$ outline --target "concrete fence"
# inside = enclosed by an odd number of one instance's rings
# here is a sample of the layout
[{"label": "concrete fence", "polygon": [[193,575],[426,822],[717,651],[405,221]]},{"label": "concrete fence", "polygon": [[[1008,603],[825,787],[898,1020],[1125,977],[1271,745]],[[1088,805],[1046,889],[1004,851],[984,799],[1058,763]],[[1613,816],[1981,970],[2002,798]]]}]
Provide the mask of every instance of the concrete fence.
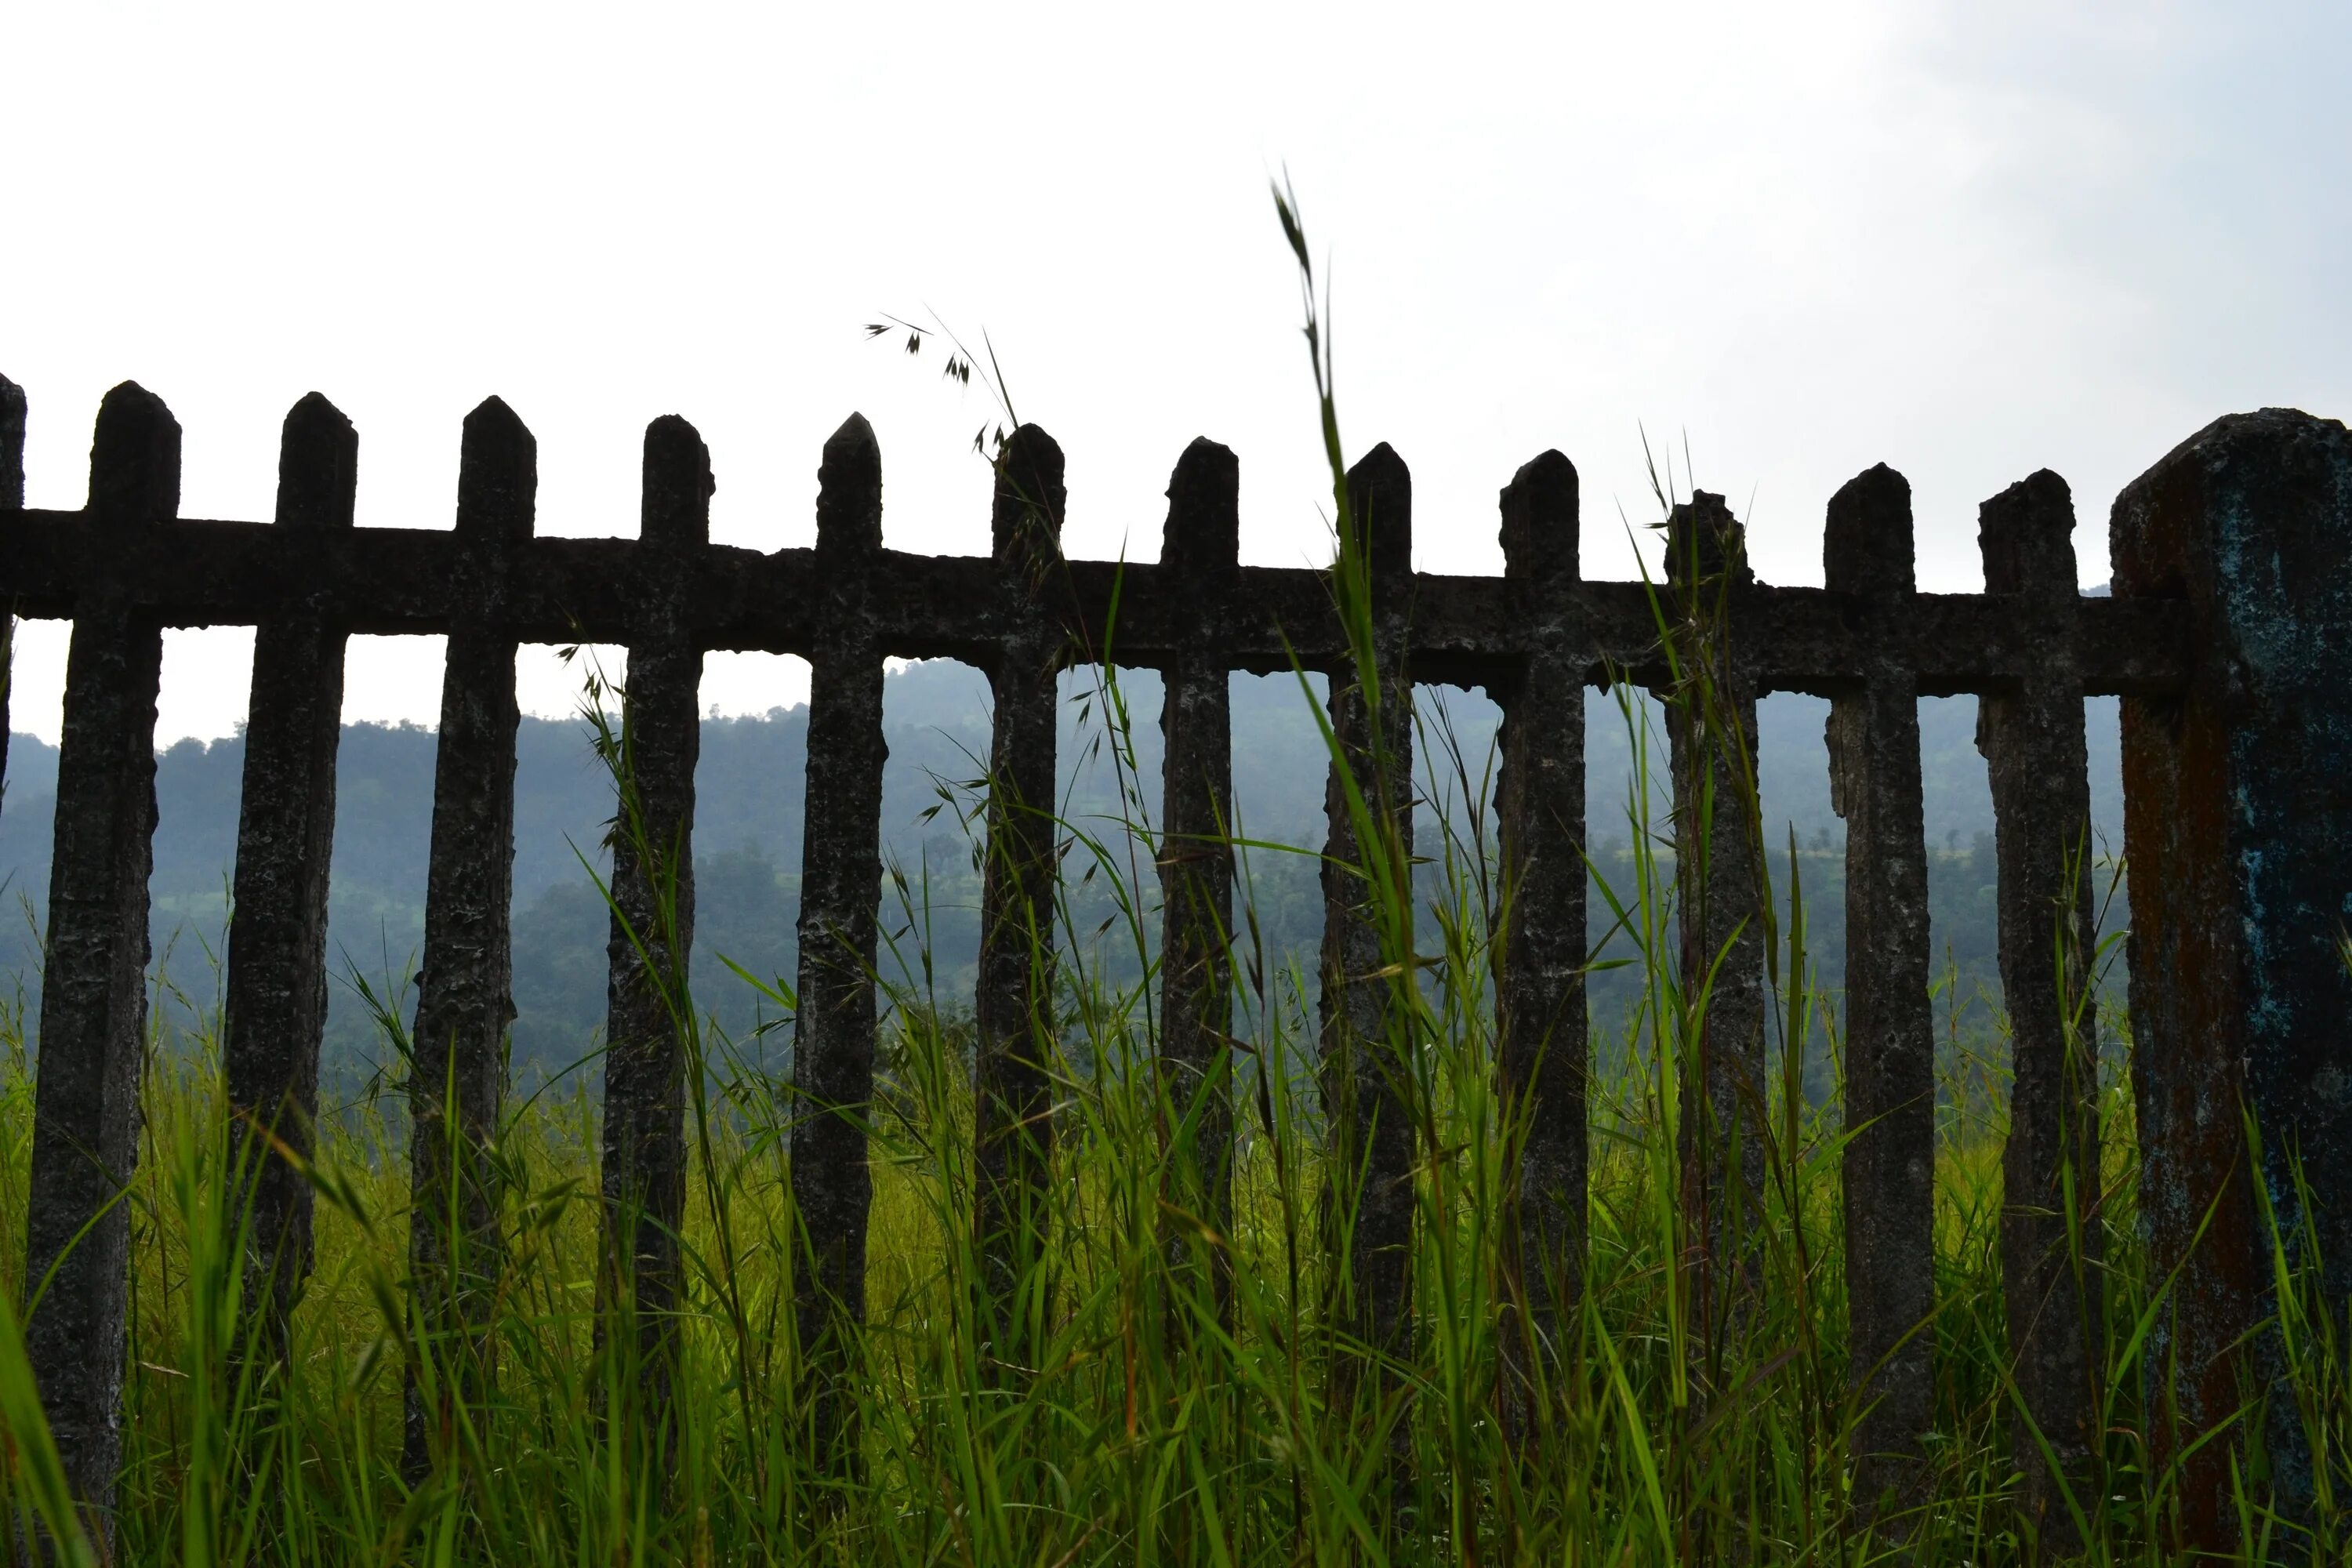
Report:
[{"label": "concrete fence", "polygon": [[[801,1270],[799,1335],[820,1362],[862,1319],[876,1037],[883,659],[948,656],[992,682],[993,734],[977,1031],[974,1227],[981,1256],[1001,1270],[1040,1198],[1053,1124],[1038,1032],[1051,1027],[1055,675],[1099,657],[1114,623],[1118,662],[1165,671],[1160,1052],[1204,1096],[1197,1157],[1213,1193],[1232,1158],[1229,672],[1316,668],[1330,677],[1329,719],[1360,798],[1387,806],[1409,844],[1412,681],[1486,687],[1505,714],[1498,807],[1504,914],[1495,942],[1500,1087],[1527,1131],[1513,1152],[1513,1302],[1507,1375],[1548,1353],[1580,1284],[1586,1210],[1584,691],[1630,678],[1670,698],[1679,864],[1707,868],[1681,904],[1686,966],[1725,956],[1690,1062],[1686,1201],[1707,1300],[1737,1276],[1744,1141],[1765,1104],[1761,847],[1753,822],[1730,809],[1757,703],[1775,690],[1830,698],[1832,791],[1848,826],[1845,1256],[1864,1486],[1901,1486],[1930,1410],[1935,1072],[1916,700],[1979,693],[1998,827],[2000,968],[2013,1032],[2014,1084],[2001,1225],[2011,1351],[2024,1415],[2051,1441],[2062,1469],[2088,1463],[2098,1432],[2095,1322],[2099,1274],[2069,1250],[2099,1196],[2083,699],[2120,693],[2134,929],[2128,944],[2140,1211],[2156,1276],[2173,1282],[2147,1359],[2156,1460],[2187,1455],[2183,1528],[2193,1539],[2229,1531],[2227,1452],[2188,1450],[2242,1400],[2241,1341],[2271,1310],[2265,1198],[2291,1241],[2315,1235],[2339,1300],[2352,1264],[2352,438],[2341,425],[2280,409],[2217,420],[2153,467],[2116,502],[2112,598],[2079,594],[2066,484],[2038,472],[1983,504],[1984,594],[1923,594],[1915,587],[1911,497],[1881,466],[1856,478],[1829,505],[1821,588],[1753,580],[1730,512],[1703,491],[1674,513],[1665,582],[1581,577],[1577,478],[1555,451],[1520,469],[1501,495],[1499,579],[1413,572],[1412,482],[1403,461],[1379,447],[1349,475],[1371,647],[1350,647],[1326,573],[1238,565],[1236,458],[1198,440],[1181,455],[1156,564],[1066,559],[1060,448],[1041,429],[1011,436],[998,463],[989,558],[931,558],[882,545],[880,455],[855,416],[823,447],[815,547],[755,552],[709,542],[709,455],[690,426],[666,416],[647,426],[638,539],[541,538],[534,534],[535,440],[503,402],[467,418],[454,531],[352,527],[357,437],[316,395],[286,417],[276,517],[267,523],[178,517],[180,427],[158,398],[122,384],[97,417],[88,504],[78,512],[23,508],[21,389],[0,380],[0,596],[19,616],[70,620],[28,1221],[29,1276],[53,1270],[27,1345],[74,1483],[94,1502],[109,1500],[119,1458],[129,1215],[119,1201],[137,1152],[154,735],[165,626],[257,626],[226,977],[226,1060],[231,1099],[301,1153],[314,1110],[326,982],[324,931],[345,639],[362,634],[446,634],[422,974],[412,1030],[415,1287],[425,1320],[459,1342],[482,1331],[499,1268],[499,1194],[482,1142],[498,1126],[510,964],[516,654],[520,642],[626,644],[602,1186],[610,1247],[654,1335],[681,1286],[675,1239],[688,1180],[682,1054],[670,1008],[691,927],[697,689],[712,649],[794,653],[811,665],[792,1175],[814,1266]],[[1397,1079],[1363,1065],[1390,1030],[1374,912],[1362,878],[1326,874],[1322,1078],[1337,1152],[1365,1173],[1350,1268],[1360,1329],[1375,1344],[1409,1337],[1412,1121],[1385,1100]],[[296,1169],[271,1158],[253,1186],[254,1310],[279,1325],[310,1259],[310,1194]],[[1330,791],[1330,852],[1350,861],[1370,819]],[[412,1390],[412,1458],[434,1416]],[[2294,1485],[2293,1434],[2280,1429],[2281,1479]]]}]

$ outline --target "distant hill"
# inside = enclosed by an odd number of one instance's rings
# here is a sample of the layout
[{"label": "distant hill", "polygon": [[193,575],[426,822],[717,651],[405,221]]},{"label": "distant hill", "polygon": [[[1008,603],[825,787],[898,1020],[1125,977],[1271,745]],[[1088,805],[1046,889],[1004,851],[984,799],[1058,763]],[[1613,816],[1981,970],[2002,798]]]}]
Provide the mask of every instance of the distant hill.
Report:
[{"label": "distant hill", "polygon": [[[756,974],[793,978],[807,713],[799,708],[704,721],[696,836],[700,918],[694,962],[698,1000],[740,1039],[753,1035],[763,1005],[717,958],[721,953]],[[587,866],[604,869],[599,840],[612,793],[575,721],[525,719],[519,738],[516,880],[517,1062],[558,1069],[592,1049],[604,1010],[605,914]],[[420,943],[436,737],[423,727],[361,724],[343,731],[329,942],[335,973],[328,1048],[335,1070],[349,1074],[383,1056],[348,977],[399,983]],[[989,739],[986,681],[972,668],[939,660],[893,673],[886,684],[885,858],[904,868],[919,899],[929,868],[931,983],[943,1004],[967,998],[977,941],[977,877],[954,804],[982,770]],[[243,741],[183,742],[160,754],[153,900],[157,964],[194,1008],[215,1005],[243,763]],[[1975,700],[1965,698],[1921,702],[1925,803],[1937,941],[1968,976],[1990,981],[1993,966],[1990,795],[1974,741]],[[1843,975],[1842,827],[1828,805],[1823,700],[1780,694],[1762,704],[1759,743],[1763,805],[1776,848],[1792,826],[1801,848],[1813,953],[1831,984]],[[1234,678],[1235,790],[1244,834],[1312,849],[1320,846],[1323,754],[1296,678]],[[0,821],[0,866],[16,918],[0,942],[0,973],[18,976],[31,1025],[37,1016],[37,921],[45,919],[57,751],[20,734],[12,738]],[[1115,835],[1118,795],[1091,679],[1066,679],[1061,759],[1069,816]],[[1625,846],[1631,748],[1616,698],[1598,691],[1588,697],[1589,825],[1604,872]],[[1255,851],[1247,868],[1268,945],[1297,952],[1310,969],[1321,918],[1311,857]],[[1486,767],[1496,711],[1480,692],[1424,690],[1423,713],[1450,731],[1474,784]],[[1122,675],[1144,810],[1157,817],[1160,683],[1152,671]],[[2120,818],[2116,705],[2100,700],[2088,711],[2095,826],[2116,843]],[[920,978],[921,922],[886,906],[906,974]],[[1428,799],[1459,803],[1452,763],[1421,748]],[[1084,892],[1087,930],[1111,909],[1097,889]],[[1106,964],[1133,972],[1115,936],[1103,942]],[[746,1047],[781,1068],[782,1039]],[[1595,1009],[1609,1012],[1612,979],[1595,981]],[[1436,818],[1423,809],[1423,850],[1437,843]]]}]

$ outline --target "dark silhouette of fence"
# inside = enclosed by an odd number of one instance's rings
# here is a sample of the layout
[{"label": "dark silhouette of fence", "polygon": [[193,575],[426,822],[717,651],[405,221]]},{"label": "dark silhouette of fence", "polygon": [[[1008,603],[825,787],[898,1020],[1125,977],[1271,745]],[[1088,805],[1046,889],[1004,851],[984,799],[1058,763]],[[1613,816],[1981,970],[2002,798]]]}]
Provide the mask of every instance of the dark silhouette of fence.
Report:
[{"label": "dark silhouette of fence", "polygon": [[[1341,753],[1410,836],[1407,702],[1370,700],[1360,677],[1486,686],[1505,713],[1499,793],[1504,928],[1496,945],[1500,1076],[1524,1110],[1506,1380],[1524,1383],[1580,1286],[1585,1223],[1583,690],[1610,670],[1676,699],[1671,712],[1685,962],[1729,953],[1692,1061],[1688,1202],[1699,1212],[1697,1279],[1733,1311],[1763,1096],[1763,1005],[1755,824],[1696,803],[1752,773],[1755,700],[1772,689],[1831,698],[1834,801],[1849,823],[1847,1267],[1864,1492],[1910,1484],[1929,1409],[1934,1086],[1916,699],[1972,691],[1998,811],[2001,972],[2015,1028],[2003,1220],[2010,1342],[2026,1415],[2078,1471],[2096,1450],[2095,1361],[2065,1237],[2097,1199],[2095,1055],[2085,996],[2087,819],[2083,698],[2119,693],[2135,925],[2129,950],[2142,1208],[2169,1309],[2148,1363],[2158,1465],[2237,1405],[2240,1338],[2266,1313],[2264,1198],[2290,1224],[2305,1216],[2287,1162],[2298,1157],[2339,1299],[2352,1264],[2352,438],[2341,425],[2279,410],[2217,421],[2124,491],[2112,514],[2115,595],[2078,595],[2068,488],[2039,472],[1983,505],[1985,594],[1923,595],[1915,588],[1910,495],[1882,466],[1830,503],[1823,589],[1753,579],[1730,512],[1703,492],[1675,513],[1662,588],[1581,579],[1573,466],[1557,452],[1529,462],[1501,494],[1501,579],[1413,573],[1412,485],[1402,460],[1377,447],[1349,476],[1370,578],[1372,657],[1356,661],[1334,616],[1328,574],[1236,564],[1237,463],[1197,441],[1178,462],[1157,565],[1064,560],[1062,454],[1024,426],[1003,452],[988,559],[927,558],[882,547],[878,448],[857,417],[826,443],[814,549],[713,546],[709,456],[675,417],[647,427],[637,540],[534,534],[535,442],[496,399],[466,421],[455,531],[352,528],[356,437],[324,399],[307,396],[286,418],[276,519],[267,525],[177,517],[180,429],[163,402],[131,383],[99,416],[87,507],[27,511],[21,499],[25,396],[0,381],[0,587],[16,614],[74,622],[67,683],[28,1216],[28,1270],[56,1273],[28,1325],[28,1347],[74,1484],[107,1505],[117,1461],[158,682],[167,625],[255,624],[258,628],[229,949],[225,1053],[230,1090],[299,1152],[313,1110],[324,984],[324,911],[344,641],[351,633],[448,635],[413,1083],[413,1246],[425,1317],[454,1346],[449,1391],[489,1378],[488,1341],[476,1342],[499,1271],[498,1182],[481,1141],[500,1110],[509,962],[516,650],[520,641],[625,643],[604,1184],[614,1289],[634,1289],[652,1364],[678,1286],[674,1228],[686,1186],[680,1048],[669,1010],[691,934],[696,689],[706,651],[755,648],[812,665],[793,1179],[815,1266],[802,1272],[799,1332],[814,1365],[861,1316],[869,1184],[860,1118],[873,1092],[882,658],[950,656],[987,672],[996,708],[978,1007],[975,1226],[981,1254],[1009,1270],[1038,1203],[1052,1135],[1038,1031],[1050,1027],[1056,671],[1094,655],[1117,598],[1118,659],[1165,670],[1163,1063],[1211,1100],[1199,1148],[1213,1203],[1231,1162],[1227,673],[1293,668],[1330,676]],[[1409,1337],[1410,1124],[1367,1065],[1392,998],[1362,879],[1326,875],[1324,1052],[1335,1153],[1369,1157],[1355,1233],[1356,1331],[1374,1345]],[[275,1319],[310,1255],[310,1194],[283,1160],[253,1189],[254,1310]],[[2220,1445],[2187,1455],[2185,1534],[2217,1542],[2232,1528]],[[1336,778],[1330,853],[1362,849]],[[2242,1113],[2259,1132],[2265,1194],[2248,1181]],[[411,1390],[413,1462],[436,1413]],[[2278,1474],[2293,1489],[2295,1438],[2272,1433]]]}]

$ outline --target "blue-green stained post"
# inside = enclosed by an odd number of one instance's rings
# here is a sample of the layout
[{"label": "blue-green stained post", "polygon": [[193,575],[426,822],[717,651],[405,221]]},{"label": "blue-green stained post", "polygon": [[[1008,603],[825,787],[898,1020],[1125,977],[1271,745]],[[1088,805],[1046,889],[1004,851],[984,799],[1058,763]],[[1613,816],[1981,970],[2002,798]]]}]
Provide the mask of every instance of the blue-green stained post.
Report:
[{"label": "blue-green stained post", "polygon": [[[2243,1443],[2194,1443],[2239,1409],[2248,1388],[2277,1387],[2282,1338],[2244,1339],[2273,1314],[2322,1306],[2340,1331],[2352,1270],[2352,432],[2299,411],[2274,409],[2219,419],[2176,449],[2119,496],[2111,520],[2115,595],[2174,606],[2191,648],[2189,687],[2175,697],[2127,696],[2122,707],[2126,849],[2131,871],[2130,995],[2148,1279],[2174,1280],[2145,1355],[2153,1466],[2181,1464],[2179,1545],[2223,1551],[2234,1543],[2233,1474],[2244,1474]],[[2264,1434],[2272,1479],[2291,1515],[2313,1501],[2312,1458],[2291,1400],[2272,1398]],[[2295,1265],[2323,1268],[2312,1299],[2281,1303],[2273,1296],[2273,1236]],[[2248,1116],[2260,1139],[2259,1161],[2250,1168],[2243,1132]]]}]

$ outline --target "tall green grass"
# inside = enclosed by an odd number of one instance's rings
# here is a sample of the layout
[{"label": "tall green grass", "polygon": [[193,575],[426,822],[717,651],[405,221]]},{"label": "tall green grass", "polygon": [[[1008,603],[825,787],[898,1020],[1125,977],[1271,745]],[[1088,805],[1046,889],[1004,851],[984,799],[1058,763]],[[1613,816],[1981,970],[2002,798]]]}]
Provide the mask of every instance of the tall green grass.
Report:
[{"label": "tall green grass", "polygon": [[[1296,848],[1254,841],[1237,822],[1235,1200],[1229,1231],[1210,1223],[1190,1158],[1198,1112],[1155,1070],[1156,845],[1108,629],[1087,711],[1122,780],[1120,814],[1061,823],[1071,846],[1057,912],[1059,1034],[1045,1043],[1058,1090],[1045,1219],[1008,1300],[982,1300],[971,1237],[971,1027],[960,1001],[928,988],[926,884],[894,869],[886,887],[888,1002],[877,1105],[868,1328],[843,1377],[863,1463],[829,1463],[793,1324],[798,1237],[785,1156],[797,1106],[755,1050],[680,1000],[692,1062],[693,1173],[681,1239],[686,1284],[664,1378],[647,1378],[638,1334],[602,1322],[594,1058],[511,1108],[497,1141],[509,1258],[486,1325],[499,1374],[413,1486],[400,1468],[403,1377],[434,1380],[443,1359],[411,1307],[398,989],[371,986],[393,1073],[321,1115],[315,1162],[318,1263],[279,1357],[242,1314],[244,1165],[268,1153],[224,1100],[215,1027],[153,1041],[135,1215],[125,1464],[114,1547],[124,1562],[1003,1564],[2009,1563],[2032,1559],[2011,1503],[2026,1455],[2012,1452],[1998,1252],[2005,1069],[1949,988],[1936,1233],[1935,1420],[1927,1494],[1907,1512],[1864,1514],[1848,1496],[1849,1385],[1840,1245],[1842,1106],[1804,1091],[1807,1041],[1839,1059],[1840,999],[1816,984],[1796,872],[1770,893],[1777,1068],[1768,1089],[1753,1287],[1738,1312],[1704,1321],[1685,1297],[1679,1054],[1704,1002],[1674,964],[1677,876],[1646,777],[1620,803],[1635,851],[1603,901],[1644,983],[1623,1037],[1590,1039],[1593,1152],[1587,1280],[1523,1433],[1499,1418],[1507,1113],[1495,1093],[1490,951],[1501,897],[1486,816],[1493,759],[1465,752],[1426,703],[1417,742],[1450,797],[1429,900],[1377,827],[1379,781],[1355,790],[1394,989],[1392,1051],[1418,1131],[1412,1334],[1404,1349],[1360,1343],[1336,1303],[1326,1196],[1344,1214],[1351,1172],[1333,1166],[1315,1081],[1314,980],[1303,955],[1268,951],[1248,912],[1251,868]],[[2120,1072],[2104,1086],[2102,1199],[2106,1490],[2078,1500],[2089,1562],[2160,1563],[2172,1478],[2149,1468],[2141,1347],[2166,1300],[2137,1237],[2131,1097]],[[108,1537],[71,1511],[17,1335],[31,1084],[21,1008],[0,1008],[0,1426],[1,1554],[92,1555]],[[2257,1454],[2243,1473],[2249,1559],[2340,1562],[2352,1375],[2316,1279],[2286,1275],[2285,1399],[2319,1455],[2322,1508],[2304,1531],[2270,1515]],[[1369,608],[1343,547],[1334,601],[1370,666]],[[665,1382],[675,1398],[667,1444],[637,1442]],[[785,977],[697,975],[701,988],[755,983],[789,1008]],[[1640,758],[1661,744],[1630,695],[1621,710]],[[1320,409],[1341,508],[1338,412],[1327,380]],[[1024,1333],[992,1333],[981,1311],[1019,1313]]]}]

